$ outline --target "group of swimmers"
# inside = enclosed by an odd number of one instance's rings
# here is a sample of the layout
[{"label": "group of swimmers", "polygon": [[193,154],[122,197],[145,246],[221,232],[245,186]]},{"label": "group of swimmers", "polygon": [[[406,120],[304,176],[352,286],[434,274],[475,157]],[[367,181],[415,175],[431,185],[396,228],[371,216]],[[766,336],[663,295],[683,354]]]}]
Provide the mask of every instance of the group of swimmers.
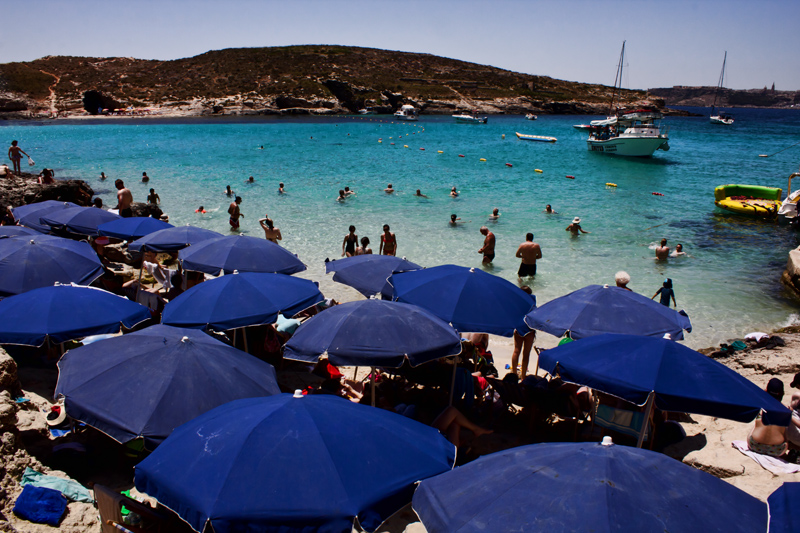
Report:
[{"label": "group of swimmers", "polygon": [[[372,254],[373,252],[369,246],[370,242],[369,238],[365,236],[359,240],[355,233],[356,229],[355,225],[350,225],[342,243],[342,257],[349,257]],[[397,240],[395,234],[390,231],[390,226],[385,224],[383,227],[383,232],[380,237],[379,255],[384,255],[395,256],[397,248]],[[361,246],[357,246],[360,241]]]}]

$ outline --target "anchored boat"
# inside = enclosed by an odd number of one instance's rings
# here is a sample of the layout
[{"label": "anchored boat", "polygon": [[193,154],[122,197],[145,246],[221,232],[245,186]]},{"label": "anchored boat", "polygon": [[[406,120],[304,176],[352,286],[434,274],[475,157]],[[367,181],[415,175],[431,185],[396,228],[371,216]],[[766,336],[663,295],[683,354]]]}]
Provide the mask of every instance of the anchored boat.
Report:
[{"label": "anchored boat", "polygon": [[721,111],[715,114],[715,108],[717,99],[719,92],[723,85],[724,81],[725,68],[727,55],[727,50],[725,53],[722,68],[718,84],[711,110],[710,119],[710,124],[731,125],[735,122],[732,116]]},{"label": "anchored boat", "polygon": [[517,137],[521,140],[533,141],[544,142],[552,143],[557,141],[557,138],[553,137],[532,135],[519,133],[520,132],[515,132]]},{"label": "anchored boat", "polygon": [[396,120],[413,121],[418,121],[418,112],[414,106],[405,104],[397,111],[393,115]]},{"label": "anchored boat", "polygon": [[453,118],[459,123],[482,124],[486,124],[488,121],[488,117],[478,117],[476,112],[470,113],[464,112],[464,113],[452,115]]},{"label": "anchored boat", "polygon": [[755,218],[772,219],[776,217],[781,206],[782,189],[752,185],[729,184],[716,187],[714,193],[716,206],[722,210],[731,213]]}]

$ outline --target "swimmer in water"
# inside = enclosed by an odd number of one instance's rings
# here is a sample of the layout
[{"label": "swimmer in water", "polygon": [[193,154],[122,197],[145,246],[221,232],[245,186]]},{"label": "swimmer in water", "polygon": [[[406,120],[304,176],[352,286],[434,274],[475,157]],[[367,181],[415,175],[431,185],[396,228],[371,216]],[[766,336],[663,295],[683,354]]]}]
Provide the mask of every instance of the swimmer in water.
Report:
[{"label": "swimmer in water", "polygon": [[250,176],[247,181],[249,183],[254,183],[254,177],[252,176]]},{"label": "swimmer in water", "polygon": [[395,192],[391,183],[390,183],[386,186],[388,187],[384,189],[384,192],[388,194],[391,194]]},{"label": "swimmer in water", "polygon": [[552,208],[550,204],[547,204],[544,211],[542,211],[548,214],[556,214],[558,213],[554,210]]},{"label": "swimmer in water", "polygon": [[159,195],[155,192],[153,188],[150,188],[150,193],[147,197],[147,202],[150,204],[156,205],[160,204],[160,199]]},{"label": "swimmer in water", "polygon": [[235,194],[230,185],[228,185],[227,184],[225,193],[228,197],[232,197]]},{"label": "swimmer in water", "polygon": [[345,191],[343,190],[339,190],[339,195],[336,199],[337,202],[344,202],[346,199]]},{"label": "swimmer in water", "polygon": [[203,208],[205,207],[201,205],[198,209],[195,210],[195,213],[201,214],[205,214],[206,212],[207,211]]},{"label": "swimmer in water", "polygon": [[145,183],[149,182],[150,178],[147,176],[146,172],[143,172],[142,175],[142,182]]},{"label": "swimmer in water", "polygon": [[357,192],[350,190],[351,189],[347,186],[346,185],[344,189],[345,195],[346,196],[351,196],[351,195],[355,196]]},{"label": "swimmer in water", "polygon": [[279,183],[278,193],[280,194],[284,194],[285,192],[284,187],[284,183],[282,182]]},{"label": "swimmer in water", "polygon": [[590,233],[590,232],[583,230],[580,224],[581,220],[580,217],[575,217],[570,225],[565,230],[571,232],[572,236],[577,237],[581,233]]},{"label": "swimmer in water", "polygon": [[415,196],[424,198],[428,198],[428,196],[424,194],[422,194],[420,189],[417,189],[415,195]]},{"label": "swimmer in water", "polygon": [[489,220],[498,220],[500,217],[499,209],[498,208],[494,208],[492,212],[489,216]]},{"label": "swimmer in water", "polygon": [[275,228],[273,221],[265,215],[265,218],[260,219],[259,222],[263,230],[264,230],[266,239],[277,244],[281,239],[282,241],[282,236],[279,228]]},{"label": "swimmer in water", "polygon": [[454,185],[451,189],[450,193],[449,193],[451,197],[455,198],[459,196],[459,192],[457,190],[455,186]]},{"label": "swimmer in water", "polygon": [[102,181],[108,178],[107,177],[104,173],[105,172],[101,172],[100,179]]}]

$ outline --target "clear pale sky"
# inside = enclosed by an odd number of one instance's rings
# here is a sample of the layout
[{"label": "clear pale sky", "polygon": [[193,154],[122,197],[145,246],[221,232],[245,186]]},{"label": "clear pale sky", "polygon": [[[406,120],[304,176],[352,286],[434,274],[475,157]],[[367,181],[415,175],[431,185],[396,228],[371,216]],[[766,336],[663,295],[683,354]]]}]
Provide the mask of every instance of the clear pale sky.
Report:
[{"label": "clear pale sky", "polygon": [[468,0],[389,1],[379,0],[140,0],[7,0],[2,7],[3,22],[0,31],[0,63],[31,60],[48,55],[103,57],[118,56],[166,60],[192,56],[216,49],[304,44],[336,44],[428,53],[516,71],[590,83],[613,84],[622,40],[627,40],[624,88],[641,88],[717,84],[724,52],[728,51],[725,87],[740,89],[759,88],[775,83],[778,90],[800,90],[800,1],[796,0],[606,0],[498,0],[490,1]]}]

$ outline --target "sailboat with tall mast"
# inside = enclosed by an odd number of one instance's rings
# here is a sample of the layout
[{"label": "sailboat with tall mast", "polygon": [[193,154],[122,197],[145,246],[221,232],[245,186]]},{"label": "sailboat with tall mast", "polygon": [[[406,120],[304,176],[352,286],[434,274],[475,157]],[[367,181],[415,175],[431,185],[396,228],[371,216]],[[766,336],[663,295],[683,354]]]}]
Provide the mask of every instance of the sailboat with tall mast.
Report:
[{"label": "sailboat with tall mast", "polygon": [[716,104],[719,93],[723,86],[727,55],[727,51],[725,52],[723,63],[719,80],[711,110],[710,120],[711,124],[731,125],[735,122],[733,117],[721,111],[717,113],[715,113]]},{"label": "sailboat with tall mast", "polygon": [[660,112],[648,109],[638,109],[626,112],[614,108],[614,101],[622,85],[625,44],[624,40],[622,48],[610,104],[609,116],[604,120],[591,121],[589,128],[590,132],[587,142],[587,149],[593,152],[633,157],[651,157],[656,150],[660,149],[665,151],[669,150],[668,137],[668,130],[659,123],[663,116]]}]

